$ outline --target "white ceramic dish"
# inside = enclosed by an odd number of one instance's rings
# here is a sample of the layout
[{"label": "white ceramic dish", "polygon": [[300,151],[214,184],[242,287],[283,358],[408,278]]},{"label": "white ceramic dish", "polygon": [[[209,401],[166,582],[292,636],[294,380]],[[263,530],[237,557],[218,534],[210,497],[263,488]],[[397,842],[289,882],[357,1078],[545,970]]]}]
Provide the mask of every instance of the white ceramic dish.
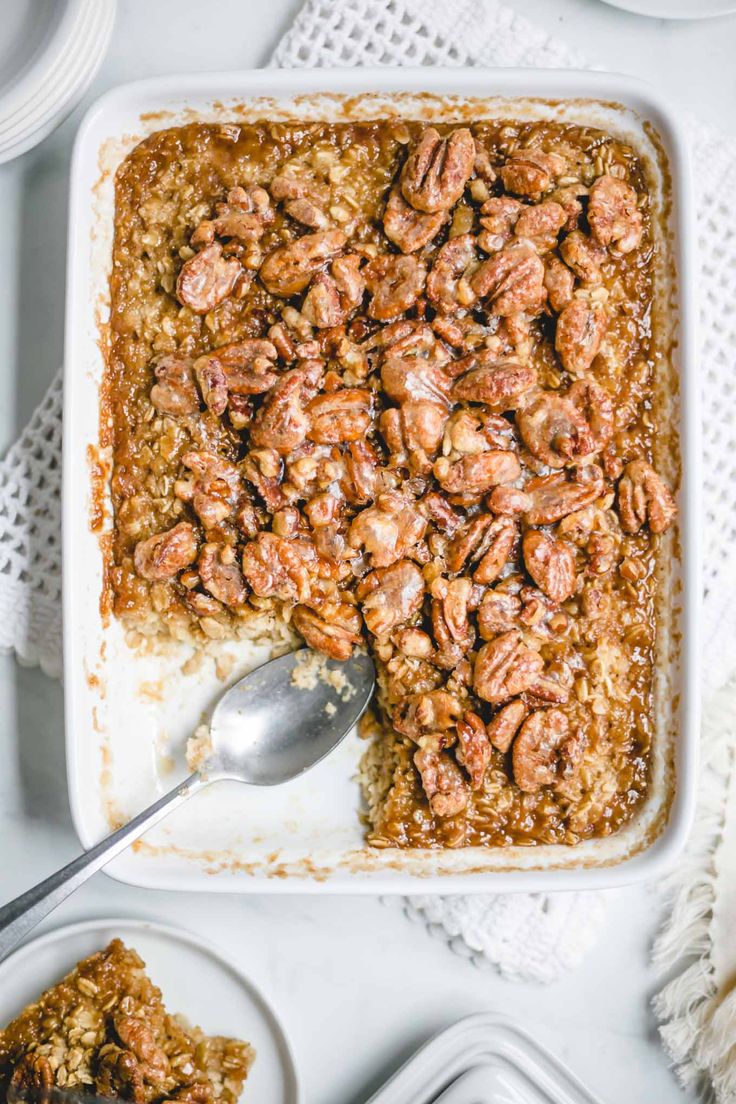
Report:
[{"label": "white ceramic dish", "polygon": [[606,3],[617,8],[653,18],[676,20],[689,20],[719,17],[736,11],[734,0],[602,0]]},{"label": "white ceramic dish", "polygon": [[300,1104],[303,1100],[290,1043],[275,1012],[240,967],[207,942],[185,931],[148,921],[125,919],[100,919],[73,924],[49,932],[23,946],[0,965],[0,1025],[4,1026],[27,1005],[74,967],[78,961],[103,948],[116,936],[137,951],[145,961],[149,976],[162,991],[165,1004],[173,1012],[178,1012],[210,1034],[222,1034],[245,1039],[256,1048],[256,1060],[247,1081],[247,1098],[275,1104]]},{"label": "white ceramic dish", "polygon": [[[164,78],[118,88],[97,101],[79,130],[72,165],[64,418],[64,566],[65,684],[70,798],[75,824],[85,847],[168,788],[184,771],[182,750],[187,737],[223,688],[209,665],[186,678],[181,671],[182,655],[143,658],[126,646],[120,624],[101,615],[102,563],[99,535],[90,530],[91,460],[104,468],[104,449],[99,449],[99,390],[103,367],[98,324],[106,318],[112,222],[114,169],[143,134],[183,120],[299,116],[320,119],[344,111],[347,96],[353,114],[374,119],[389,110],[434,118],[455,116],[472,99],[472,115],[551,116],[601,125],[627,136],[650,165],[654,198],[664,212],[659,257],[673,279],[662,286],[672,330],[672,370],[679,381],[679,398],[666,409],[683,454],[680,524],[683,557],[671,556],[656,695],[657,726],[651,795],[635,820],[617,835],[570,849],[555,847],[400,852],[365,849],[359,815],[359,790],[354,778],[361,747],[356,734],[313,771],[285,787],[260,791],[224,782],[200,794],[107,869],[114,877],[141,886],[238,892],[466,892],[609,886],[652,877],[673,861],[688,833],[693,807],[698,729],[697,638],[699,579],[697,492],[699,484],[698,413],[694,355],[692,195],[684,143],[677,119],[650,87],[625,77],[567,71],[383,69],[273,71]],[[236,672],[268,655],[236,649]],[[671,182],[671,195],[665,192],[663,173]]]},{"label": "white ceramic dish", "polygon": [[368,1104],[482,1104],[599,1104],[570,1071],[512,1021],[492,1013],[480,1013],[465,1018],[432,1038],[371,1098]]}]

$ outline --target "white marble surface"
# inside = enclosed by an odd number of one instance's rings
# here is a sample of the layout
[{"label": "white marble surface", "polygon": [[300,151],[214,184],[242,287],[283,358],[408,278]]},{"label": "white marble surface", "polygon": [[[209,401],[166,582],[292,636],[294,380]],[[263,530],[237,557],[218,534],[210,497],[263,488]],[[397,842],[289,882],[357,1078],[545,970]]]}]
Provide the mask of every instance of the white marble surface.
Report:
[{"label": "white marble surface", "polygon": [[[227,898],[134,891],[99,875],[55,916],[54,923],[101,915],[152,916],[195,929],[249,962],[253,976],[271,994],[292,1033],[310,1104],[361,1104],[399,1062],[431,1032],[467,1012],[491,1009],[514,1015],[574,1068],[606,1104],[674,1104],[698,1099],[679,1091],[665,1064],[648,1004],[657,982],[646,956],[662,910],[653,887],[612,892],[604,935],[582,969],[546,990],[511,983],[475,969],[400,915],[397,908],[369,898]],[[4,213],[0,295],[0,446],[4,450],[41,396],[62,356],[67,181],[71,143],[83,106],[45,143],[18,161],[0,168],[0,209]],[[0,898],[10,898],[74,855],[76,846],[65,793],[61,688],[37,672],[19,669],[10,658],[0,657],[0,891]],[[736,17],[693,23],[668,23],[628,15],[592,0],[515,0],[515,7],[611,68],[639,74],[712,124],[734,133]],[[121,0],[111,49],[86,103],[115,83],[159,73],[262,65],[299,5],[299,0],[219,0],[216,5],[190,0]]]}]

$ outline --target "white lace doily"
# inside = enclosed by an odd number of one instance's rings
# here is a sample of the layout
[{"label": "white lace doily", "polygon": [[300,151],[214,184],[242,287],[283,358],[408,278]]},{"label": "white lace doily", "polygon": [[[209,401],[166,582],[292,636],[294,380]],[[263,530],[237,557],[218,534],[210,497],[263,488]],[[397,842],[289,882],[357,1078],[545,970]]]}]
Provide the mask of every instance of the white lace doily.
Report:
[{"label": "white lace doily", "polygon": [[[699,197],[698,210],[701,257],[701,369],[704,387],[706,565],[705,578],[704,670],[713,686],[726,680],[736,639],[736,437],[733,410],[736,351],[736,235],[726,229],[736,225],[736,144],[700,126],[692,128]],[[308,0],[275,52],[271,64],[285,66],[413,65],[582,66],[591,64],[507,8],[471,0]],[[50,675],[60,672],[59,452],[60,440],[60,387],[56,380],[22,437],[0,466],[0,648],[15,650],[24,662],[38,662]],[[590,893],[548,896],[414,898],[405,903],[407,910],[479,963],[493,964],[509,977],[550,981],[578,963],[596,937],[603,919],[602,896]],[[533,960],[528,953],[530,945],[542,949]]]}]

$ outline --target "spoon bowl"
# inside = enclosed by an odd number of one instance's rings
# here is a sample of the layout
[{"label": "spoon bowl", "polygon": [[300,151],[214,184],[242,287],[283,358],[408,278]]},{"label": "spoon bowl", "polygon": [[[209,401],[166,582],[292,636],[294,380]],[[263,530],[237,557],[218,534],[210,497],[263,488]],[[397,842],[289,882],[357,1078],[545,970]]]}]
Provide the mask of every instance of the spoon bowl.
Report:
[{"label": "spoon bowl", "polygon": [[170,791],[105,839],[19,897],[0,908],[0,962],[47,915],[98,870],[201,788],[226,777],[257,786],[275,786],[295,778],[326,757],[344,738],[368,706],[375,684],[375,667],[366,654],[358,653],[342,664],[305,649],[284,655],[250,672],[223,695],[213,713],[210,725],[210,746],[201,766]]},{"label": "spoon bowl", "polygon": [[207,756],[201,773],[206,781],[224,777],[260,786],[279,785],[300,775],[320,761],[341,742],[366,709],[375,686],[375,671],[371,660],[365,653],[357,653],[348,661],[336,662],[305,649],[282,656],[256,669],[237,682],[220,700],[213,713],[210,725],[211,754]]}]

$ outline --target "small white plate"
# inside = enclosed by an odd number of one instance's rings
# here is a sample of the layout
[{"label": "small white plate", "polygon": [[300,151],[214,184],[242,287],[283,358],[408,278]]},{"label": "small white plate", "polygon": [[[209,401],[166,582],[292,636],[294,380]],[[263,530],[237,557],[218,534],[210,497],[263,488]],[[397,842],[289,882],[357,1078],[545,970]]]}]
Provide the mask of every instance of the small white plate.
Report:
[{"label": "small white plate", "polygon": [[283,1026],[263,995],[234,962],[210,944],[189,933],[150,921],[106,919],[77,923],[47,933],[20,948],[0,965],[0,1027],[8,1023],[29,1003],[69,972],[80,960],[103,948],[116,936],[139,953],[153,982],[161,988],[166,1007],[173,1013],[180,1013],[210,1034],[222,1034],[247,1040],[256,1049],[256,1058],[246,1084],[247,1099],[272,1104],[299,1104],[303,1101],[292,1051]]},{"label": "small white plate", "polygon": [[612,6],[638,14],[656,18],[679,20],[712,18],[736,12],[736,0],[602,0]]}]

